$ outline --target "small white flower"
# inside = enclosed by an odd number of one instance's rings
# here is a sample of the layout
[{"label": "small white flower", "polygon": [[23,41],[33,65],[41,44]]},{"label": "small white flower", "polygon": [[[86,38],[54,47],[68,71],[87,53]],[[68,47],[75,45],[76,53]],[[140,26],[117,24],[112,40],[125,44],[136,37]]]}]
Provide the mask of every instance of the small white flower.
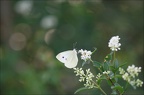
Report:
[{"label": "small white flower", "polygon": [[90,73],[90,69],[86,69],[86,73],[89,74]]},{"label": "small white flower", "polygon": [[96,77],[96,81],[98,81],[101,77],[102,76],[99,72]]},{"label": "small white flower", "polygon": [[137,79],[136,82],[136,86],[138,87],[142,87],[143,82],[141,80]]},{"label": "small white flower", "polygon": [[90,77],[86,77],[86,81],[88,82],[92,80],[92,78]]},{"label": "small white flower", "polygon": [[[82,68],[72,68],[74,69],[74,73],[76,73],[76,76],[80,76],[79,82],[80,81],[81,82],[85,82],[84,86],[90,89],[95,87],[95,83],[94,85],[92,78],[94,77],[93,73],[91,73],[90,69],[86,69],[86,75],[84,72]],[[99,76],[100,78],[100,74],[98,74]]]},{"label": "small white flower", "polygon": [[92,52],[90,51],[84,50],[82,49],[77,52],[80,53],[81,53],[81,59],[85,61],[88,61],[86,60],[91,59],[91,56]]},{"label": "small white flower", "polygon": [[86,69],[86,80],[87,82],[91,81],[94,76],[90,71],[90,69]]},{"label": "small white flower", "polygon": [[104,71],[103,74],[110,74],[110,71]]},{"label": "small white flower", "polygon": [[83,81],[87,82],[84,84],[84,86],[90,88],[88,89],[93,88],[94,88],[94,83],[92,82],[92,78],[95,76],[91,73],[90,69],[86,69],[86,75],[84,72],[82,69],[83,68],[72,68],[76,71],[73,72],[76,73],[76,76],[80,76],[79,82],[80,81],[81,82],[85,82]]},{"label": "small white flower", "polygon": [[94,76],[91,72],[90,74],[89,72],[88,77],[93,78]]},{"label": "small white flower", "polygon": [[108,44],[108,48],[109,46],[112,51],[116,51],[120,50],[121,43],[120,45],[119,40],[120,40],[119,36],[113,36],[110,40]]},{"label": "small white flower", "polygon": [[107,74],[110,74],[110,71],[107,71]]},{"label": "small white flower", "polygon": [[122,78],[130,84],[131,84],[131,85],[135,90],[136,88],[137,87],[142,87],[143,82],[142,81],[138,79],[136,81],[136,75],[137,77],[140,71],[141,73],[141,67],[135,67],[135,65],[131,65],[133,66],[128,66],[127,71],[125,71],[121,68],[119,68],[120,74],[122,74]]},{"label": "small white flower", "polygon": [[130,77],[128,73],[126,73],[122,75],[122,78],[127,81],[130,82]]},{"label": "small white flower", "polygon": [[135,86],[136,82],[135,80],[128,82],[133,86]]},{"label": "small white flower", "polygon": [[81,69],[83,68],[74,68],[75,71],[73,72],[76,73],[76,76],[80,76],[85,75],[83,70]]},{"label": "small white flower", "polygon": [[106,70],[105,72],[104,70],[103,74],[107,74]]},{"label": "small white flower", "polygon": [[120,74],[124,74],[125,72],[123,68],[119,68]]},{"label": "small white flower", "polygon": [[128,66],[127,71],[133,78],[136,76],[138,76],[139,72],[141,72],[141,67],[135,67],[135,65],[131,65],[133,66]]},{"label": "small white flower", "polygon": [[98,73],[96,77],[96,79],[99,79],[102,75],[99,73]]},{"label": "small white flower", "polygon": [[81,76],[79,80],[81,83],[83,81],[84,83],[85,77]]},{"label": "small white flower", "polygon": [[89,88],[90,89],[96,87],[93,85],[95,84],[90,81],[86,81],[86,84],[85,82],[84,86]]},{"label": "small white flower", "polygon": [[91,85],[90,84],[89,88],[94,88],[94,84],[92,82]]},{"label": "small white flower", "polygon": [[85,83],[84,86],[87,87],[90,85],[87,83]]}]

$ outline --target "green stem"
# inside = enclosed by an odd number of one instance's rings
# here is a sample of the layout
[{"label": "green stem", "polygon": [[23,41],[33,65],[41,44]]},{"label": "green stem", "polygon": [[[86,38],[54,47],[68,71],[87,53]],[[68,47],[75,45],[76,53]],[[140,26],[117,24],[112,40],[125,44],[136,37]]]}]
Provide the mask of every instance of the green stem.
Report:
[{"label": "green stem", "polygon": [[94,52],[93,50],[92,55],[97,49],[98,48],[94,48]]},{"label": "green stem", "polygon": [[[102,74],[102,71],[99,67],[98,69]],[[90,59],[90,60],[93,64],[93,60]]]},{"label": "green stem", "polygon": [[129,84],[127,81],[125,88],[125,91],[128,87],[128,83]]},{"label": "green stem", "polygon": [[[108,81],[109,80],[114,87],[116,85],[114,83],[116,82],[114,82],[110,79],[109,75],[106,75]],[[123,95],[121,94],[120,94],[119,90],[115,90],[117,91],[119,95]]]},{"label": "green stem", "polygon": [[123,93],[121,94],[124,94],[128,87],[128,83],[129,85],[128,81],[125,86],[125,89]]},{"label": "green stem", "polygon": [[116,55],[115,52],[114,50],[114,52],[114,60]]},{"label": "green stem", "polygon": [[[105,95],[107,95],[104,91],[97,83],[92,80],[92,81],[96,86],[97,88],[98,86],[98,90],[99,88],[101,92]],[[93,64],[93,60],[90,59],[90,60]],[[103,72],[99,69],[101,68],[98,68],[100,72]]]},{"label": "green stem", "polygon": [[100,86],[98,87],[104,95],[107,95],[101,87]]},{"label": "green stem", "polygon": [[92,80],[92,81],[98,88],[104,95],[107,95],[103,89],[95,82]]},{"label": "green stem", "polygon": [[113,57],[113,65],[114,63],[114,62],[116,55],[114,50]]},{"label": "green stem", "polygon": [[93,64],[93,60],[91,59],[90,60]]}]

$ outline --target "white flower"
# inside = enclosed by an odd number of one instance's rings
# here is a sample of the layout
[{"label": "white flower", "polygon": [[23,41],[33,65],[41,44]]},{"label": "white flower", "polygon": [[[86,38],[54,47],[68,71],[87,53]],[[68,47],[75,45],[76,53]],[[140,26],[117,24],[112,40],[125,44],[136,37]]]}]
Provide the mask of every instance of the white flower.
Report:
[{"label": "white flower", "polygon": [[84,84],[85,87],[89,87],[89,84],[87,83]]},{"label": "white flower", "polygon": [[131,84],[131,85],[135,90],[136,88],[137,87],[142,87],[143,82],[142,81],[138,79],[136,81],[136,75],[137,77],[140,71],[141,73],[141,67],[135,67],[135,65],[131,65],[133,66],[128,66],[127,71],[125,71],[121,68],[119,68],[120,74],[122,74],[122,78],[130,84]]},{"label": "white flower", "polygon": [[85,80],[85,77],[81,76],[79,80],[81,82]]},{"label": "white flower", "polygon": [[74,68],[75,71],[73,72],[76,73],[76,76],[80,76],[85,75],[83,70],[81,69],[83,68]]},{"label": "white flower", "polygon": [[136,82],[135,80],[128,82],[133,86],[135,86]]},{"label": "white flower", "polygon": [[110,71],[104,71],[103,74],[110,74]]},{"label": "white flower", "polygon": [[133,66],[128,66],[127,71],[133,78],[136,76],[138,76],[138,73],[141,72],[141,67],[135,67],[135,65],[131,65]]},{"label": "white flower", "polygon": [[89,74],[90,73],[90,69],[86,69],[86,73]]},{"label": "white flower", "polygon": [[93,78],[95,76],[91,73],[89,73],[88,76],[89,78]]},{"label": "white flower", "polygon": [[90,69],[86,69],[86,81],[91,81],[94,76],[90,71]]},{"label": "white flower", "polygon": [[80,53],[81,53],[81,59],[85,61],[88,61],[86,60],[91,59],[91,56],[92,52],[90,51],[84,50],[82,49],[77,52]]},{"label": "white flower", "polygon": [[123,68],[119,68],[120,74],[124,74],[125,72]]},{"label": "white flower", "polygon": [[119,40],[120,40],[119,36],[113,36],[110,40],[108,44],[108,48],[109,46],[112,51],[116,51],[120,50],[121,43],[120,45]]},{"label": "white flower", "polygon": [[102,76],[99,72],[96,77],[96,81],[98,81],[101,77]]},{"label": "white flower", "polygon": [[102,76],[99,72],[96,77],[97,80]]},{"label": "white flower", "polygon": [[130,77],[128,73],[126,73],[122,75],[122,78],[127,81],[130,82]]},{"label": "white flower", "polygon": [[86,84],[85,82],[84,86],[89,88],[90,89],[96,87],[93,85],[95,84],[90,81],[86,80]]},{"label": "white flower", "polygon": [[143,82],[141,80],[137,79],[136,84],[137,87],[142,87]]},{"label": "white flower", "polygon": [[76,76],[80,76],[79,82],[80,81],[81,82],[85,82],[83,81],[87,82],[84,84],[84,86],[90,88],[88,89],[93,88],[95,87],[93,82],[92,79],[94,76],[91,72],[90,69],[86,69],[86,75],[84,72],[82,69],[83,68],[72,68],[76,71],[73,72],[76,73]]}]

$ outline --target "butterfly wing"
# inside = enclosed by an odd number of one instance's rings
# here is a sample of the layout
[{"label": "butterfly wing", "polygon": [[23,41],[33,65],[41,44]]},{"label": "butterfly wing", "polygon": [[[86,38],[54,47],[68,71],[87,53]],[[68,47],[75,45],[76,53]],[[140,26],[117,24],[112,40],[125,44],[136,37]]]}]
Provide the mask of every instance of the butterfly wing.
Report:
[{"label": "butterfly wing", "polygon": [[67,68],[74,68],[77,64],[78,62],[77,53],[75,49],[74,50],[70,50],[59,53],[56,57],[60,62],[64,63]]},{"label": "butterfly wing", "polygon": [[68,60],[67,60],[70,55],[71,55],[73,51],[71,50],[67,50],[69,51],[66,51],[59,53],[56,57],[59,61],[63,63],[67,63]]},{"label": "butterfly wing", "polygon": [[72,53],[68,56],[68,60],[65,64],[66,67],[68,68],[72,68],[76,67],[78,62],[77,53],[75,49],[74,49]]}]

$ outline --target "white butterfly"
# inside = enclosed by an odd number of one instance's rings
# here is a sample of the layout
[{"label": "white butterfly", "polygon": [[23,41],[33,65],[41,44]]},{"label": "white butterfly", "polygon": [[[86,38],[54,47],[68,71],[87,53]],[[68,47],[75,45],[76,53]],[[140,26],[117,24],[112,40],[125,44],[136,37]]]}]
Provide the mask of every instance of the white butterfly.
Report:
[{"label": "white butterfly", "polygon": [[60,62],[64,63],[64,65],[68,68],[73,68],[77,66],[78,60],[77,53],[75,49],[71,50],[70,50],[59,53],[56,57]]}]

